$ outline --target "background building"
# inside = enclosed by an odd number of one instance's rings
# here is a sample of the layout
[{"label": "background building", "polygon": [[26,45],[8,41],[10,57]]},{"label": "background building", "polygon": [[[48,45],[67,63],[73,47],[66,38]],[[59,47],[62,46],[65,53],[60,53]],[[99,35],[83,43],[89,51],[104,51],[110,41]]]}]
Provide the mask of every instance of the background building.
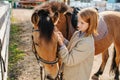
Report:
[{"label": "background building", "polygon": [[42,3],[48,0],[21,0],[17,2],[16,3],[17,7],[24,8],[33,8],[33,7]]}]

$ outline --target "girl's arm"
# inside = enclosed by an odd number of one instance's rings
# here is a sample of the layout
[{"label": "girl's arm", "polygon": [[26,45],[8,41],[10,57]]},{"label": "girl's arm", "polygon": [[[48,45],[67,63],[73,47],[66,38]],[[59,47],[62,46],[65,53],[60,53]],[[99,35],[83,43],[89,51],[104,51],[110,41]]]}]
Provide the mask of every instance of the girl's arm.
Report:
[{"label": "girl's arm", "polygon": [[69,42],[67,39],[64,39],[63,43],[67,46]]},{"label": "girl's arm", "polygon": [[59,54],[60,54],[63,61],[67,66],[72,66],[77,64],[85,60],[90,56],[88,55],[94,54],[94,41],[92,45],[91,42],[92,41],[85,40],[87,41],[83,40],[80,40],[73,49],[69,52],[65,45],[62,45],[62,47],[59,52]]}]

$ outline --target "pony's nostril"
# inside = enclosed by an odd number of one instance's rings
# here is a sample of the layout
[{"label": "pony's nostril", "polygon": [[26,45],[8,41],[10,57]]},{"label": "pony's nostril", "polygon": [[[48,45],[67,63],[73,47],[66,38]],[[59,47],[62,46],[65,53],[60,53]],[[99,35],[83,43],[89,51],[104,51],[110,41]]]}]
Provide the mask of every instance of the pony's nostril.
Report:
[{"label": "pony's nostril", "polygon": [[49,75],[47,75],[47,79],[50,80],[55,80]]}]

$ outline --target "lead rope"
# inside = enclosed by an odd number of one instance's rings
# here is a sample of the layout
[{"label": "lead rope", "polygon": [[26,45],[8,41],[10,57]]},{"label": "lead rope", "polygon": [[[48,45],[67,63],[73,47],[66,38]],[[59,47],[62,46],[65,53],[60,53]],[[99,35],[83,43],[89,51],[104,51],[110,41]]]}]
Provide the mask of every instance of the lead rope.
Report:
[{"label": "lead rope", "polygon": [[63,80],[63,74],[64,64],[63,62],[59,70],[56,78],[54,79],[57,80]]},{"label": "lead rope", "polygon": [[45,76],[43,79],[43,66],[40,65],[40,63],[38,63],[40,68],[40,76],[41,80],[45,80]]},{"label": "lead rope", "polygon": [[59,71],[60,75],[60,80],[63,80],[63,75],[64,63],[62,63],[62,66],[60,68],[60,73]]},{"label": "lead rope", "polygon": [[41,80],[43,79],[42,76],[43,75],[42,72],[42,67],[40,65],[40,68]]}]

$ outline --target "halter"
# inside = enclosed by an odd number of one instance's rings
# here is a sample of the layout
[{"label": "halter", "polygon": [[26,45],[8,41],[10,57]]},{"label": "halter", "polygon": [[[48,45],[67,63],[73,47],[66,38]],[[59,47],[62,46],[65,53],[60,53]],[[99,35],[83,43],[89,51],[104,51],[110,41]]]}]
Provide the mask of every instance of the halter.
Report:
[{"label": "halter", "polygon": [[[42,62],[46,64],[52,65],[58,63],[59,60],[58,55],[54,61],[48,61],[39,56],[35,46],[41,47],[39,45],[39,44],[34,42],[34,38],[32,34],[32,50],[37,60],[37,61],[39,65],[41,61]],[[61,66],[55,79],[52,79],[52,78],[48,76],[44,76],[44,79],[42,75],[44,73],[42,73],[44,66],[40,65],[38,66],[40,66],[40,70],[41,80],[45,80],[45,78],[46,78],[50,80],[64,80],[62,78],[63,74],[62,69],[63,71],[63,63],[62,66]],[[36,29],[36,30],[33,28],[32,32],[40,32],[40,30]]]}]

